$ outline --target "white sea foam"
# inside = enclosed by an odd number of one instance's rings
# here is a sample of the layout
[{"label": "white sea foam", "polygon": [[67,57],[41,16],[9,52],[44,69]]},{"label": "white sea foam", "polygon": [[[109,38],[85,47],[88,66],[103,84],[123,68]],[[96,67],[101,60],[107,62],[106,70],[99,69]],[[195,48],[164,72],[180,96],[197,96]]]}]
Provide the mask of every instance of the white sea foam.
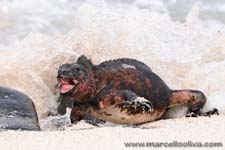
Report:
[{"label": "white sea foam", "polygon": [[[21,41],[16,42],[14,45],[2,45],[0,51],[1,78],[0,85],[14,88],[26,93],[34,100],[40,119],[49,110],[53,111],[56,105],[57,93],[55,88],[57,71],[60,64],[67,62],[73,62],[81,54],[85,54],[92,59],[95,64],[105,60],[122,57],[128,57],[135,58],[144,62],[150,66],[154,72],[158,74],[172,89],[195,89],[202,90],[208,98],[208,102],[205,108],[207,110],[216,107],[223,113],[225,113],[225,94],[224,96],[225,87],[225,26],[219,22],[213,21],[202,21],[199,17],[199,12],[198,5],[194,6],[186,18],[184,23],[173,21],[168,14],[137,7],[137,5],[128,5],[122,7],[112,6],[103,1],[93,2],[89,3],[83,3],[76,11],[73,20],[72,30],[65,34],[62,33],[55,35],[39,33],[32,33]],[[145,1],[139,1],[142,5]]]}]

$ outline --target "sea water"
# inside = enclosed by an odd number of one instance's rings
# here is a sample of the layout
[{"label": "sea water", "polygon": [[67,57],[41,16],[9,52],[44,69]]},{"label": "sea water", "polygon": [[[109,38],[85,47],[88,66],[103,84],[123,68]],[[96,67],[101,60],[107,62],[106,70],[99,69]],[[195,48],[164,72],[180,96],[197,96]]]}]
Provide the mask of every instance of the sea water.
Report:
[{"label": "sea water", "polygon": [[[1,68],[0,75],[0,85],[10,87],[22,91],[31,97],[35,104],[40,120],[45,120],[49,111],[54,112],[57,105],[58,90],[56,84],[57,69],[61,64],[69,62],[75,62],[79,55],[84,54],[91,58],[93,62],[97,64],[105,60],[124,57],[128,57],[137,59],[145,63],[166,82],[171,89],[195,89],[203,91],[207,97],[208,101],[204,110],[209,110],[213,108],[218,108],[221,114],[225,114],[225,15],[225,3],[222,1],[212,1],[174,0],[164,1],[156,0],[152,1],[142,0],[117,1],[107,0],[72,1],[68,0],[61,0],[57,1],[53,0],[0,0],[0,64]],[[171,116],[181,116],[184,114],[177,111],[172,111]]]}]

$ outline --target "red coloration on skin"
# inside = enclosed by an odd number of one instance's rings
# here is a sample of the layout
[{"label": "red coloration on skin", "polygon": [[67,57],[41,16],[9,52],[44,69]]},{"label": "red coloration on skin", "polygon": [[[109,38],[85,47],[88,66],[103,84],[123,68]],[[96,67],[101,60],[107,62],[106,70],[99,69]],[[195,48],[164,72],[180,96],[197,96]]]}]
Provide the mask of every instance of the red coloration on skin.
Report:
[{"label": "red coloration on skin", "polygon": [[87,85],[88,84],[81,84],[79,87],[79,91],[82,92],[88,91],[89,89]]},{"label": "red coloration on skin", "polygon": [[[165,113],[167,109],[179,105],[184,105],[189,107],[190,111],[199,112],[206,102],[206,96],[201,91],[191,90],[171,90],[161,78],[156,74],[145,64],[139,61],[131,59],[121,59],[104,62],[98,65],[94,65],[91,61],[84,56],[81,56],[76,63],[62,65],[59,69],[58,74],[58,80],[61,87],[61,92],[70,91],[71,87],[73,90],[68,95],[73,98],[74,102],[73,107],[73,112],[71,115],[71,121],[73,122],[82,119],[82,114],[90,114],[99,119],[101,119],[119,123],[132,124],[138,124],[159,119]],[[60,111],[65,109],[64,105],[60,105]],[[73,85],[77,87],[72,88]]]}]

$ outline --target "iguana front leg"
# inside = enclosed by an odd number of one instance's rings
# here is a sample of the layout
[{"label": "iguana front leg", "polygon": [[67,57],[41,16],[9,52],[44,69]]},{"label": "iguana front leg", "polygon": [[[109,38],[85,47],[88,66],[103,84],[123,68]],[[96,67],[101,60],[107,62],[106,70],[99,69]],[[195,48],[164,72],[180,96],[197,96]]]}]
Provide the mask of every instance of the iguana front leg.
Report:
[{"label": "iguana front leg", "polygon": [[117,123],[124,124],[140,124],[146,122],[153,121],[159,118],[165,113],[166,109],[166,108],[159,109],[155,109],[150,100],[148,100],[142,97],[140,97],[133,92],[129,90],[118,90],[110,89],[112,90],[108,90],[108,92],[104,92],[104,94],[100,94],[97,99],[97,105],[92,109],[91,114],[97,118]]},{"label": "iguana front leg", "polygon": [[153,111],[153,107],[152,103],[148,100],[142,97],[137,96],[135,93],[129,90],[109,90],[108,92],[103,95],[99,98],[97,103],[99,104],[98,106],[102,109],[115,105],[115,107],[121,109],[121,111],[125,111],[129,114],[147,113],[151,114]]}]

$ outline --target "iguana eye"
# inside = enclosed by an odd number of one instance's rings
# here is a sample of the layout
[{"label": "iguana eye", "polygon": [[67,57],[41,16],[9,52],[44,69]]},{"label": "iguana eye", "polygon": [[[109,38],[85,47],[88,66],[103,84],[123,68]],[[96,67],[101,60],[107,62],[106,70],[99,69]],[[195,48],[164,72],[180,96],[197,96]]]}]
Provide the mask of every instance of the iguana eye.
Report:
[{"label": "iguana eye", "polygon": [[76,71],[80,71],[81,69],[80,68],[76,68]]}]

